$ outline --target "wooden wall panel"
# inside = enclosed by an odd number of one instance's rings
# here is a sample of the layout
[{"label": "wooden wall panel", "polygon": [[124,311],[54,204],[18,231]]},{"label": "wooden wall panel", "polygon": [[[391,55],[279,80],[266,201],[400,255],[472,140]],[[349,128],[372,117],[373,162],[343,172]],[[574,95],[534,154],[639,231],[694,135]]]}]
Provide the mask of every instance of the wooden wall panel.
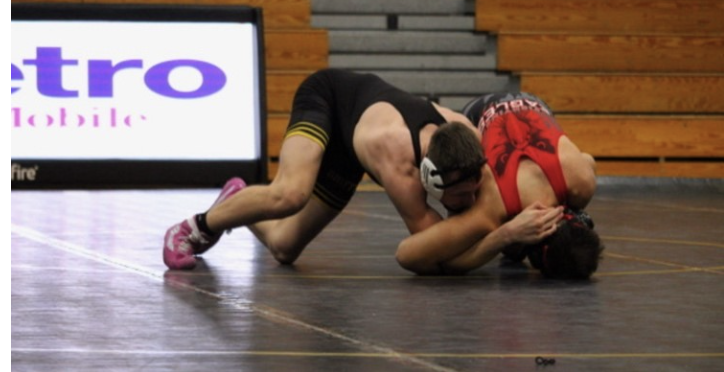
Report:
[{"label": "wooden wall panel", "polygon": [[270,158],[278,158],[280,152],[282,141],[288,125],[289,118],[289,114],[274,114],[267,117],[267,153]]},{"label": "wooden wall panel", "polygon": [[557,112],[622,113],[678,113],[713,114],[724,113],[724,74],[624,74],[612,73],[608,74],[560,73],[523,73],[520,78],[521,90],[538,95]]},{"label": "wooden wall panel", "polygon": [[596,172],[598,176],[621,176],[644,177],[665,177],[688,178],[724,178],[724,162],[718,161],[705,162],[707,161],[697,162],[676,161],[670,162],[665,161],[659,162],[642,162],[599,160],[597,163],[597,168]]},{"label": "wooden wall panel", "polygon": [[475,25],[477,31],[503,32],[508,31],[522,31],[536,33],[559,32],[588,32],[606,34],[698,34],[719,35],[724,34],[724,0],[538,0],[476,0]]},{"label": "wooden wall panel", "polygon": [[266,76],[267,104],[267,109],[270,114],[285,113],[291,112],[294,95],[297,89],[306,77],[310,75],[313,71],[269,71]]},{"label": "wooden wall panel", "polygon": [[590,153],[595,156],[614,157],[668,157],[691,158],[724,157],[724,116],[682,116],[646,115],[642,116],[626,115],[556,115],[557,120],[566,133],[582,151]]},{"label": "wooden wall panel", "polygon": [[266,68],[269,70],[317,70],[328,66],[329,45],[328,40],[327,31],[320,29],[310,29],[306,30],[267,30],[265,33],[266,59]]},{"label": "wooden wall panel", "polygon": [[567,34],[539,34],[529,33],[523,34],[506,33],[498,35],[498,69],[506,71],[567,71],[624,72],[665,72],[724,73],[724,37],[712,36],[644,36]]}]

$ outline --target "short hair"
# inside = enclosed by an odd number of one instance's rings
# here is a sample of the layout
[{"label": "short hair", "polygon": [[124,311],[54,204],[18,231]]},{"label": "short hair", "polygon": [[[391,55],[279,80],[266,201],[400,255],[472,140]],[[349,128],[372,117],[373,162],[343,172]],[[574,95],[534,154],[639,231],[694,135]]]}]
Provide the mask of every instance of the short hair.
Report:
[{"label": "short hair", "polygon": [[443,174],[454,171],[460,171],[467,178],[473,175],[480,178],[480,169],[485,162],[481,143],[479,139],[472,128],[460,122],[450,122],[450,123],[442,125],[435,131],[430,141],[426,157],[430,159],[435,165],[439,173]]},{"label": "short hair", "polygon": [[597,269],[604,248],[598,235],[591,227],[575,217],[574,219],[564,219],[554,234],[548,237],[541,242],[527,249],[529,262],[542,273],[545,277],[553,279],[589,279]]}]

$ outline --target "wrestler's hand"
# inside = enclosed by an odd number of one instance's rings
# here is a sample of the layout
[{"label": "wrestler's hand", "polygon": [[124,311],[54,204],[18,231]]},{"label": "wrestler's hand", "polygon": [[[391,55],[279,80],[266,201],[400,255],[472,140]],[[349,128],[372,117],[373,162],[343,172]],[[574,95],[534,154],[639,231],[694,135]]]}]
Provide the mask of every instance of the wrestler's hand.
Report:
[{"label": "wrestler's hand", "polygon": [[537,243],[555,232],[559,222],[563,217],[563,206],[553,207],[547,207],[540,203],[536,202],[526,208],[514,218],[503,225],[507,230],[507,235],[512,243],[531,244]]}]

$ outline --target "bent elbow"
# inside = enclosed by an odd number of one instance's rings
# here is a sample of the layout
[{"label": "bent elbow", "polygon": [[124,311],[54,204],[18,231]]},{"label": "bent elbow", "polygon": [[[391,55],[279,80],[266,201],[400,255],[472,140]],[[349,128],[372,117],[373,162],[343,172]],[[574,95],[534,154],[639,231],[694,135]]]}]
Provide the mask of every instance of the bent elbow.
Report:
[{"label": "bent elbow", "polygon": [[441,273],[440,268],[437,262],[425,259],[424,257],[420,257],[419,255],[411,254],[403,242],[399,246],[395,256],[396,260],[401,267],[418,275],[433,275]]}]

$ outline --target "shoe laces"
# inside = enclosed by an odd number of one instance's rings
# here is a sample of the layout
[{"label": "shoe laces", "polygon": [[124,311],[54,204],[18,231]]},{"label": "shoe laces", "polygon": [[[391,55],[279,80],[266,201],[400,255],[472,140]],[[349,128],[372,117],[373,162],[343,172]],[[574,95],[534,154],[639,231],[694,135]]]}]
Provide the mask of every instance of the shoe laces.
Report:
[{"label": "shoe laces", "polygon": [[204,233],[200,231],[194,230],[192,230],[190,234],[188,236],[186,242],[187,240],[190,245],[206,245],[210,243],[211,242],[211,238],[209,237]]},{"label": "shoe laces", "polygon": [[178,252],[185,254],[192,254],[196,251],[196,247],[199,247],[210,243],[207,237],[203,233],[192,228],[191,230],[185,238],[181,239],[178,245]]}]

